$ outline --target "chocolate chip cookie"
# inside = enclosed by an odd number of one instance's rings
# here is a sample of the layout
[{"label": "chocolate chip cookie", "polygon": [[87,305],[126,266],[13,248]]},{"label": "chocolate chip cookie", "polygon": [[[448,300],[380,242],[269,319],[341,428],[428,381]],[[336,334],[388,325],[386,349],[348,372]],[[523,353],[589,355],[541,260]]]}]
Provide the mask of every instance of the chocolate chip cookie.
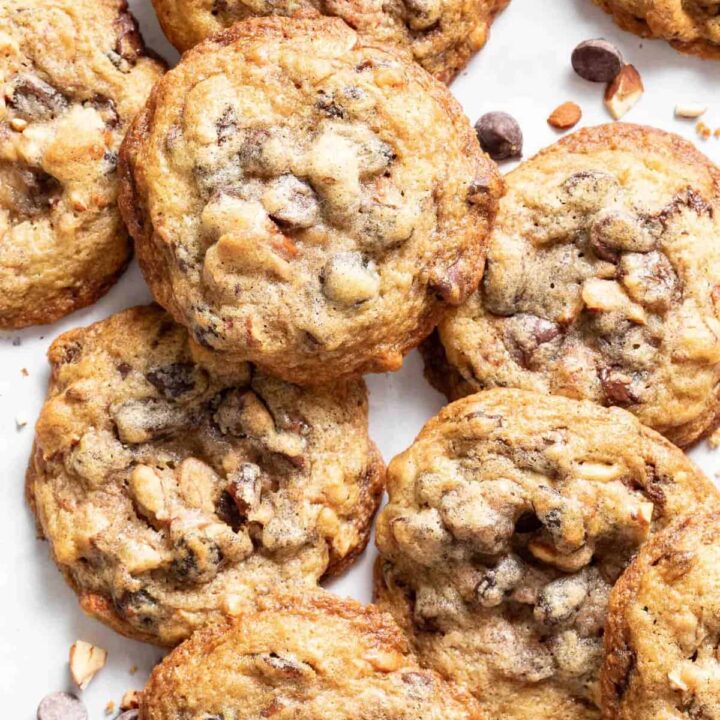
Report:
[{"label": "chocolate chip cookie", "polygon": [[210,376],[191,360],[186,331],[155,305],[127,310],[88,328],[68,332],[55,341],[48,352],[52,370],[48,398],[39,418],[27,482],[29,499],[58,566],[80,598],[83,609],[125,635],[165,645],[177,643],[202,624],[233,613],[276,586],[311,588],[323,576],[341,571],[364,548],[382,488],[385,467],[367,435],[367,392],[362,380],[304,390],[259,373],[249,365],[235,366],[225,377]]},{"label": "chocolate chip cookie", "polygon": [[0,328],[16,328],[53,321],[96,300],[109,289],[124,269],[132,250],[116,205],[118,149],[131,119],[146,101],[152,86],[163,72],[162,64],[147,56],[140,35],[124,0],[0,0],[0,245]]},{"label": "chocolate chip cookie", "polygon": [[594,0],[594,2],[611,15],[620,27],[643,37],[665,38],[676,50],[709,59],[720,59],[720,3],[716,0]]},{"label": "chocolate chip cookie", "polygon": [[687,142],[677,136],[646,127],[616,124],[582,130],[545,150],[507,176],[508,190],[488,245],[488,262],[480,287],[464,306],[454,310],[440,323],[438,336],[425,347],[429,379],[452,398],[490,387],[513,387],[560,394],[623,407],[682,447],[716,427],[720,399],[720,174],[715,166]]},{"label": "chocolate chip cookie", "polygon": [[182,53],[210,35],[230,26],[235,22],[255,16],[327,15],[342,19],[370,43],[390,46],[406,54],[443,82],[450,82],[469,60],[486,42],[490,27],[496,15],[508,4],[509,0],[398,0],[390,3],[379,0],[225,0],[152,0],[164,31],[170,41]]},{"label": "chocolate chip cookie", "polygon": [[389,503],[379,516],[376,540],[381,554],[376,568],[377,598],[382,608],[389,609],[410,637],[422,663],[465,685],[477,696],[489,720],[535,720],[539,717],[598,720],[598,678],[603,655],[603,636],[609,592],[638,548],[656,531],[683,512],[692,512],[703,504],[718,506],[718,492],[682,452],[621,408],[603,408],[590,402],[518,390],[494,389],[455,401],[427,424],[411,448],[391,461],[388,471]]},{"label": "chocolate chip cookie", "polygon": [[613,589],[610,599],[605,645],[606,656],[602,674],[603,703],[607,720],[645,720],[693,718],[699,720],[718,720],[720,716],[720,664],[718,656],[718,644],[720,640],[720,512],[692,516],[676,523],[646,544]]},{"label": "chocolate chip cookie", "polygon": [[295,19],[272,17],[247,20],[195,47],[161,80],[123,145],[121,210],[136,241],[141,266],[157,300],[190,330],[200,361],[215,369],[247,360],[288,381],[307,384],[400,367],[403,355],[425,337],[448,306],[460,304],[478,285],[486,236],[503,184],[493,163],[483,155],[469,123],[447,90],[418,67],[387,51],[366,45],[352,29],[336,18]]},{"label": "chocolate chip cookie", "polygon": [[155,669],[142,695],[141,716],[144,720],[198,720],[278,717],[299,720],[378,718],[386,720],[482,720],[475,702],[464,690],[442,680],[435,672],[421,668],[411,653],[406,639],[387,614],[325,592],[295,597],[274,597],[264,600],[257,611],[246,613],[222,625],[202,630],[173,652]]}]

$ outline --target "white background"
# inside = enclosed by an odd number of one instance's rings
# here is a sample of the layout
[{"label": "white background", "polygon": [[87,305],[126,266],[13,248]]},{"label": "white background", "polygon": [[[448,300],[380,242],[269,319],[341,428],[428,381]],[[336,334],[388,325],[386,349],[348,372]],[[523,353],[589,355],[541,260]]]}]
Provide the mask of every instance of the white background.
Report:
[{"label": "white background", "polygon": [[[47,692],[70,688],[67,661],[69,646],[77,639],[86,639],[109,650],[109,663],[83,694],[93,720],[102,720],[107,701],[118,702],[126,689],[141,687],[148,672],[162,654],[161,650],[122,638],[82,614],[73,595],[50,560],[46,543],[36,540],[33,520],[23,498],[24,473],[32,442],[33,424],[43,401],[48,376],[45,353],[51,340],[64,330],[93,322],[119,310],[151,299],[135,264],[101,302],[56,324],[13,333],[0,333],[0,480],[2,487],[0,512],[0,713],[11,720],[32,720],[38,702]],[[693,122],[673,119],[674,104],[685,101],[699,101],[711,107],[704,120],[712,128],[720,126],[720,103],[716,102],[720,79],[720,64],[680,55],[663,42],[642,40],[619,30],[588,0],[513,0],[494,26],[488,44],[451,88],[473,123],[484,111],[507,110],[519,120],[525,136],[525,158],[559,137],[546,123],[547,116],[559,103],[572,99],[583,108],[582,126],[611,121],[602,104],[603,86],[585,82],[573,74],[569,61],[572,48],[583,39],[602,36],[613,40],[640,72],[645,83],[646,95],[625,119],[678,132],[693,140],[714,160],[720,163],[720,139],[698,140]],[[408,446],[425,421],[442,406],[442,398],[425,383],[418,353],[410,354],[401,373],[371,377],[371,433],[387,460]],[[372,548],[351,571],[331,586],[334,591],[366,601],[370,599]],[[140,21],[147,44],[174,63],[176,56],[162,36],[149,0],[130,0],[131,8]],[[701,444],[690,453],[714,480],[720,465],[720,454]],[[18,430],[15,418],[25,418],[29,425]],[[134,664],[140,669],[133,677],[128,671]]]}]

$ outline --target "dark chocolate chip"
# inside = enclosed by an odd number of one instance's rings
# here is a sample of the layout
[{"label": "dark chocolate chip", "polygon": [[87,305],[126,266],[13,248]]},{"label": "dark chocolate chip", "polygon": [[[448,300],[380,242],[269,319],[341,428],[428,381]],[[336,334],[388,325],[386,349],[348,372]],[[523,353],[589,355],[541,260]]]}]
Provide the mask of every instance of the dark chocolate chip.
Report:
[{"label": "dark chocolate chip", "polygon": [[578,75],[584,79],[593,82],[600,82],[607,83],[612,81],[619,73],[623,65],[623,57],[619,50],[611,43],[601,38],[584,41],[574,49],[571,59],[573,68]]},{"label": "dark chocolate chip", "polygon": [[195,386],[195,365],[192,363],[174,363],[166,366],[155,368],[146,374],[147,380],[165,397],[169,399],[175,399],[183,395],[192,390]]},{"label": "dark chocolate chip", "polygon": [[56,692],[50,694],[43,698],[38,707],[37,712],[37,720],[88,720],[88,713],[82,702],[74,695],[64,692]]},{"label": "dark chocolate chip", "polygon": [[482,116],[474,126],[482,149],[494,160],[501,160],[522,157],[523,138],[521,130],[516,120],[508,114],[503,112],[490,112]]}]

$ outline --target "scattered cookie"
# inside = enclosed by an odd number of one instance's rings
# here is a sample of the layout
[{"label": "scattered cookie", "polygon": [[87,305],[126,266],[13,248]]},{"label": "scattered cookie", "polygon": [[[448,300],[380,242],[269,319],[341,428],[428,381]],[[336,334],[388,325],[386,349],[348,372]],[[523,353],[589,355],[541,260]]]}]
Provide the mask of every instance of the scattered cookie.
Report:
[{"label": "scattered cookie", "polygon": [[503,186],[495,165],[483,155],[469,123],[448,91],[418,67],[385,50],[367,45],[338,18],[271,18],[246,20],[194,48],[157,85],[152,98],[123,144],[122,212],[134,236],[141,266],[157,300],[191,331],[199,361],[216,370],[247,360],[288,381],[305,384],[400,368],[403,355],[423,339],[448,307],[460,304],[476,286],[481,272],[484,243]]},{"label": "scattered cookie", "polygon": [[0,135],[0,328],[16,328],[54,321],[97,300],[110,288],[130,260],[131,246],[117,208],[117,153],[131,119],[140,110],[164,67],[146,55],[142,41],[124,0],[0,0],[0,25],[2,29]]},{"label": "scattered cookie", "polygon": [[720,59],[720,22],[718,24],[717,3],[713,0],[645,0],[595,0],[593,1],[611,15],[619,26],[642,37],[651,37],[665,39],[677,50],[709,59]]},{"label": "scattered cookie", "polygon": [[715,720],[720,717],[720,664],[717,651],[717,639],[720,634],[720,513],[694,514],[676,523],[646,544],[620,579],[611,593],[605,639],[605,658],[602,675],[603,704],[607,720],[649,720],[691,718]]},{"label": "scattered cookie", "polygon": [[35,445],[27,477],[28,497],[57,563],[86,612],[128,636],[165,645],[177,644],[202,624],[233,613],[277,586],[312,588],[321,577],[344,570],[364,548],[383,485],[383,462],[367,435],[367,391],[362,380],[305,390],[280,382],[245,365],[230,367],[224,377],[211,377],[191,360],[187,333],[155,305],[125,311],[87,328],[68,332],[55,341],[49,351],[52,374],[48,397],[37,424]]},{"label": "scattered cookie", "polygon": [[412,446],[392,461],[388,469],[389,502],[378,517],[377,602],[392,613],[410,637],[421,663],[466,686],[478,699],[486,717],[507,720],[565,719],[598,720],[598,678],[603,655],[603,636],[609,591],[637,550],[651,535],[684,512],[694,512],[704,504],[720,508],[717,490],[676,447],[620,408],[604,408],[589,402],[516,390],[485,391],[453,403],[428,422]]},{"label": "scattered cookie", "polygon": [[156,666],[143,694],[141,711],[144,720],[175,720],[179,718],[265,718],[275,716],[308,720],[356,720],[360,717],[393,720],[481,720],[481,716],[471,696],[432,671],[421,668],[409,650],[408,643],[390,617],[374,608],[321,592],[295,597],[262,599],[260,608],[219,626],[200,631]]},{"label": "scattered cookie", "polygon": [[320,14],[337,17],[345,21],[369,43],[389,46],[413,59],[443,82],[450,82],[469,60],[486,42],[490,27],[496,15],[508,4],[509,0],[434,0],[425,1],[405,0],[395,3],[387,3],[380,0],[350,0],[346,2],[323,2],[319,0],[261,0],[252,4],[236,0],[153,0],[158,17],[169,40],[179,51],[183,52],[209,36],[231,26],[235,22],[253,17],[276,15],[282,16],[297,15],[311,17]]},{"label": "scattered cookie", "polygon": [[623,406],[680,446],[686,446],[715,427],[720,405],[720,250],[720,172],[689,143],[675,135],[640,126],[617,124],[580,130],[541,152],[506,177],[508,186],[488,248],[488,264],[479,290],[461,307],[453,311],[440,323],[437,334],[423,346],[430,381],[452,399],[490,387],[518,387]]}]

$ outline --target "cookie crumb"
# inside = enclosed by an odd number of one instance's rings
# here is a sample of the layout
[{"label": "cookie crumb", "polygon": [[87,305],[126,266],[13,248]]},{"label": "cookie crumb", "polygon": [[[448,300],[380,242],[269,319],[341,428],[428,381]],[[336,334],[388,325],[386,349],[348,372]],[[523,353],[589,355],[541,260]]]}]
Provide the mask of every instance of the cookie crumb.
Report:
[{"label": "cookie crumb", "polygon": [[135,675],[138,671],[138,666],[135,664],[134,664],[130,667],[129,672],[130,675]]},{"label": "cookie crumb", "polygon": [[712,134],[712,130],[704,122],[700,121],[696,124],[696,131],[699,136],[704,139],[708,139]]},{"label": "cookie crumb", "polygon": [[126,710],[135,709],[139,707],[140,695],[139,691],[133,689],[125,692],[122,698],[120,706],[121,710]]},{"label": "cookie crumb", "polygon": [[25,377],[29,376],[29,370],[28,372],[27,368],[23,367],[21,370],[21,374]]},{"label": "cookie crumb", "polygon": [[109,716],[113,714],[115,710],[115,702],[111,700],[107,702],[107,703],[104,710],[105,714]]},{"label": "cookie crumb", "polygon": [[28,421],[26,417],[22,415],[17,415],[15,419],[17,429],[19,430],[24,428],[28,423]]}]

